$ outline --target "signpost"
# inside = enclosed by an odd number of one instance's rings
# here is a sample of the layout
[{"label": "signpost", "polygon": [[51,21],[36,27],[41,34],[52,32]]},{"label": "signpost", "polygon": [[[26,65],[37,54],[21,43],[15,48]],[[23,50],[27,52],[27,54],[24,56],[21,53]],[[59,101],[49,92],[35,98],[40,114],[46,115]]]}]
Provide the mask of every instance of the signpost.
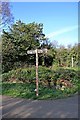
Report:
[{"label": "signpost", "polygon": [[35,50],[29,50],[28,49],[27,54],[36,54],[36,96],[40,95],[38,93],[38,54],[41,53],[47,53],[47,49],[37,49]]}]

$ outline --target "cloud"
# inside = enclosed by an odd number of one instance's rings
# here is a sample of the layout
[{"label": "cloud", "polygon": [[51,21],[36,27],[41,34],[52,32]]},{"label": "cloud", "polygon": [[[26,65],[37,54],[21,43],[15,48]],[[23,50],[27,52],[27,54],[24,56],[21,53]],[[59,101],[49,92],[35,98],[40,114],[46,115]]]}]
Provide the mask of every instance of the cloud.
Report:
[{"label": "cloud", "polygon": [[59,30],[51,33],[45,36],[48,38],[51,38],[55,36],[59,36],[58,35],[66,33],[72,31],[79,28],[78,27],[76,24],[75,26],[73,26],[62,29]]}]

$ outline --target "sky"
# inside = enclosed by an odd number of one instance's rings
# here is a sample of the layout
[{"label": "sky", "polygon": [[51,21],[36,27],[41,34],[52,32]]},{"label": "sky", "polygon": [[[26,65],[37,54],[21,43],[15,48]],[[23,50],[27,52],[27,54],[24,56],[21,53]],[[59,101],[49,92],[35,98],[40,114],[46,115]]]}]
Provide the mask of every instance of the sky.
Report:
[{"label": "sky", "polygon": [[76,2],[11,2],[11,7],[15,22],[18,20],[20,20],[25,23],[27,24],[30,23],[34,22],[39,23],[43,23],[43,32],[46,36],[47,37],[48,37],[51,42],[57,41],[59,45],[61,44],[67,46],[68,44],[75,45],[73,44],[78,43],[78,3]]}]

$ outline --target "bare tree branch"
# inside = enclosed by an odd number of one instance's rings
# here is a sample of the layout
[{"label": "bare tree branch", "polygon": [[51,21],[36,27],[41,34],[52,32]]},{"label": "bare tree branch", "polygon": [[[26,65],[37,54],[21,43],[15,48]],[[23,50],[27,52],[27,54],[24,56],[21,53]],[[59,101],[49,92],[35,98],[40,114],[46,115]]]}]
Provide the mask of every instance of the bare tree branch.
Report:
[{"label": "bare tree branch", "polygon": [[12,14],[11,11],[9,2],[0,2],[0,29],[8,26],[12,24],[14,19]]}]

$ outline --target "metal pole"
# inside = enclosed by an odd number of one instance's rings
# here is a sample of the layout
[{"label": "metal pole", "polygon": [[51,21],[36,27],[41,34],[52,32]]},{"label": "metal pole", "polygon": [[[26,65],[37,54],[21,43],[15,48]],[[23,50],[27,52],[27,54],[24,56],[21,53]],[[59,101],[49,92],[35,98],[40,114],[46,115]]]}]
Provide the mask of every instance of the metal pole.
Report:
[{"label": "metal pole", "polygon": [[36,96],[38,96],[38,49],[36,49]]}]

